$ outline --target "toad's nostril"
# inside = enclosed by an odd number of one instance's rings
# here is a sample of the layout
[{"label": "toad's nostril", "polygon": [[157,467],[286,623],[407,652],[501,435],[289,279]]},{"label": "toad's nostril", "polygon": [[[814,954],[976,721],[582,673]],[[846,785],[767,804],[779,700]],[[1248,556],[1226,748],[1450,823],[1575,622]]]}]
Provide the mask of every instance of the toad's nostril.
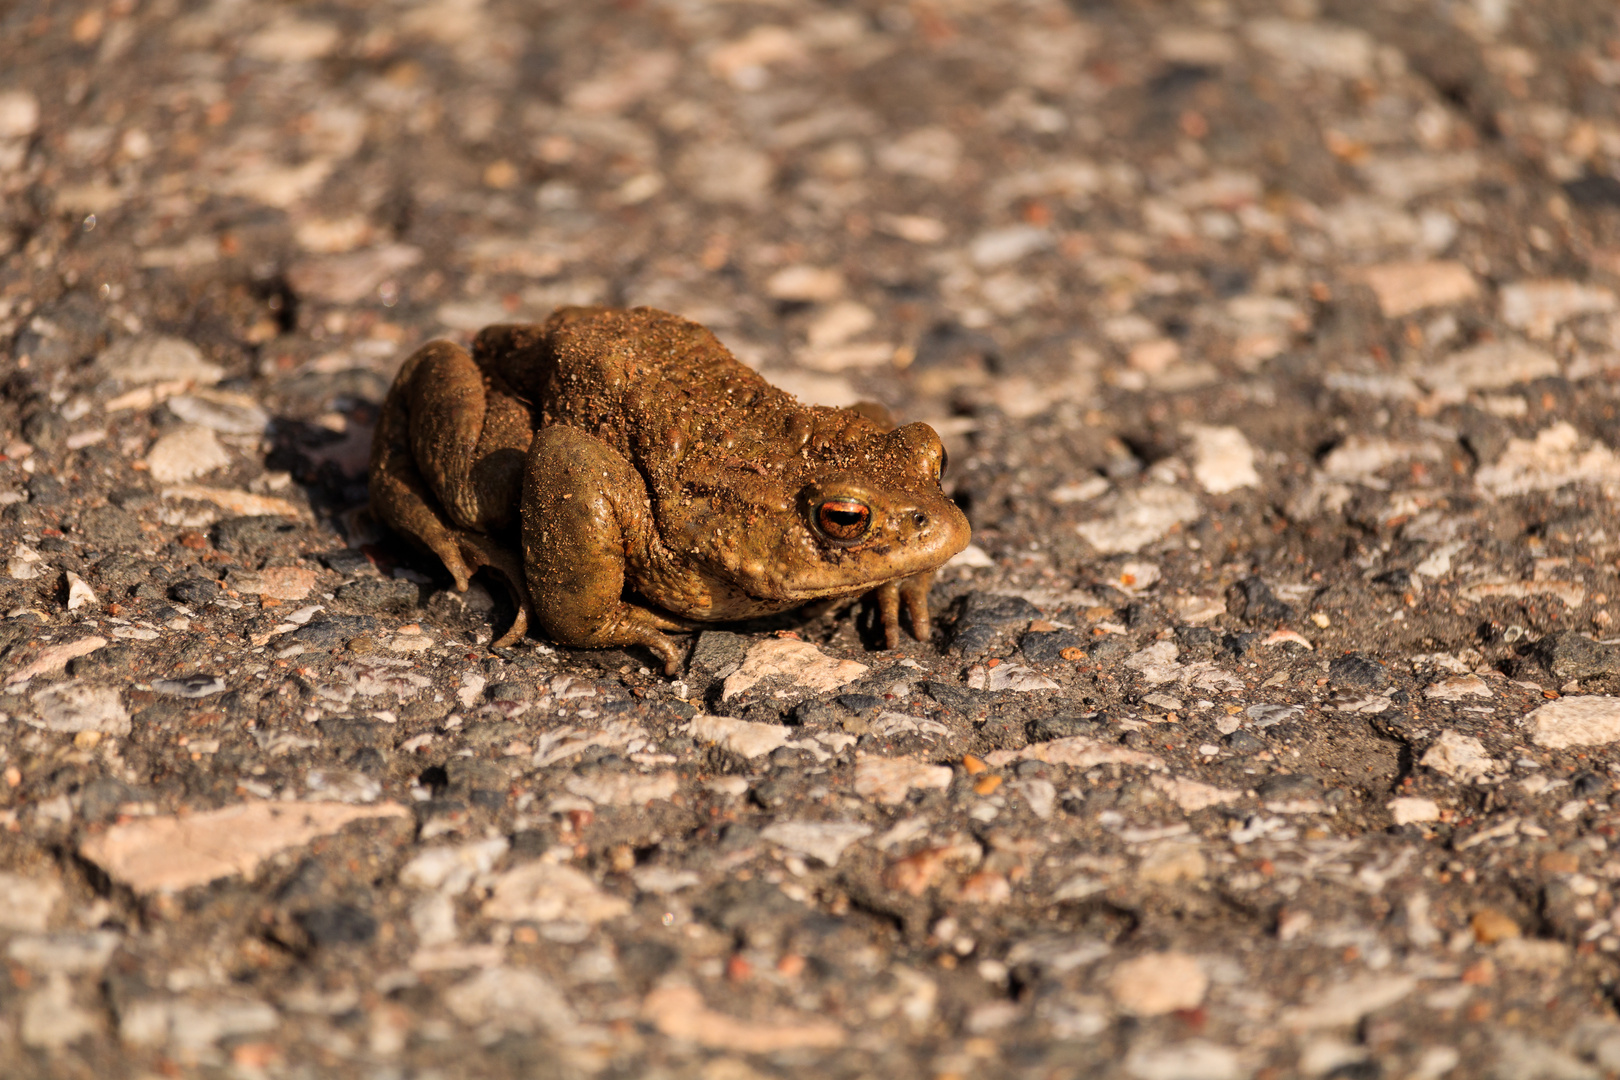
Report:
[{"label": "toad's nostril", "polygon": [[912,515],[912,520],[915,527],[920,530],[926,527],[928,523],[928,517],[923,511],[914,511]]}]

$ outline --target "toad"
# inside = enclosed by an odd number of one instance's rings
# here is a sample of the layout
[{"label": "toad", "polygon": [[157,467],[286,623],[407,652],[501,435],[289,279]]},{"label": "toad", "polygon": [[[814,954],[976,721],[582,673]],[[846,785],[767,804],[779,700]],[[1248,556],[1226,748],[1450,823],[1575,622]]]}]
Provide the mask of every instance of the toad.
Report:
[{"label": "toad", "polygon": [[495,325],[478,332],[470,353],[449,341],[430,342],[406,360],[384,402],[370,461],[371,504],[378,518],[437,555],[461,591],[482,566],[507,580],[518,602],[518,617],[499,645],[524,635],[530,622],[559,644],[583,647],[645,645],[675,674],[682,656],[665,632],[777,613],[809,603],[875,593],[888,648],[898,646],[902,600],[917,639],[929,637],[928,593],[935,570],[970,542],[968,520],[940,487],[947,456],[934,429],[923,423],[894,426],[880,406],[805,406],[736,360],[706,327],[660,310],[568,307],[538,325]]}]

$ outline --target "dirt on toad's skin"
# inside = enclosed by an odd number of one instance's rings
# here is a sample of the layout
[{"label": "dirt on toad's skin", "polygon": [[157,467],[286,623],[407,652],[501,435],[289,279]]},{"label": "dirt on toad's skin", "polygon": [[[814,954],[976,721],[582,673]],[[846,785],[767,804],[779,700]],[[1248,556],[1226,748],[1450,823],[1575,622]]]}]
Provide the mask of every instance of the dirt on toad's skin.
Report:
[{"label": "dirt on toad's skin", "polygon": [[[1620,24],[1611,5],[1051,5],[538,7],[498,1],[399,9],[12,5],[0,18],[0,846],[0,922],[12,990],[0,996],[0,1072],[55,1077],[227,1071],[279,1076],[1201,1075],[1604,1076],[1619,1069],[1614,775],[1620,708],[1616,389],[1620,360]],[[939,432],[973,544],[938,574],[930,639],[887,650],[878,613],[862,602],[678,635],[680,672],[665,679],[641,648],[490,647],[516,611],[487,571],[464,592],[367,513],[366,455],[394,372],[418,343],[544,319],[564,305],[648,306],[694,319],[763,380],[816,407],[876,401]],[[215,852],[147,851],[177,889],[139,895],[118,841],[259,800],[283,807],[407,809],[317,837],[271,830]]]}]

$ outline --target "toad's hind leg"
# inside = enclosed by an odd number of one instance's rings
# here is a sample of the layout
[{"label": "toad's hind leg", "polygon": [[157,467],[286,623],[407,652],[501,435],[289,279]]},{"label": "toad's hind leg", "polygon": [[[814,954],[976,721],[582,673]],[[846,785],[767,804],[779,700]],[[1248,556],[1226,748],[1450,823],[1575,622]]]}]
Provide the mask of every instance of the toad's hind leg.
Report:
[{"label": "toad's hind leg", "polygon": [[677,673],[682,655],[662,631],[686,629],[684,623],[654,609],[625,599],[626,581],[632,566],[645,571],[667,558],[653,528],[651,507],[643,480],[625,458],[603,442],[573,427],[554,425],[536,433],[524,477],[521,515],[526,570],[536,619],[544,633],[565,646],[602,647],[642,644],[663,659],[667,675]]},{"label": "toad's hind leg", "polygon": [[496,533],[513,523],[516,514],[523,468],[534,425],[528,408],[495,376],[458,345],[438,340],[425,346],[412,357],[412,366],[397,379],[410,420],[407,434],[413,459],[449,519],[461,527],[484,533]]},{"label": "toad's hind leg", "polygon": [[458,591],[465,591],[476,566],[469,566],[457,537],[458,530],[441,514],[439,499],[418,468],[412,448],[410,425],[410,397],[416,376],[436,346],[449,344],[436,342],[412,355],[402,368],[384,402],[373,443],[369,472],[370,503],[374,514],[391,528],[416,540],[438,556],[455,581]]}]

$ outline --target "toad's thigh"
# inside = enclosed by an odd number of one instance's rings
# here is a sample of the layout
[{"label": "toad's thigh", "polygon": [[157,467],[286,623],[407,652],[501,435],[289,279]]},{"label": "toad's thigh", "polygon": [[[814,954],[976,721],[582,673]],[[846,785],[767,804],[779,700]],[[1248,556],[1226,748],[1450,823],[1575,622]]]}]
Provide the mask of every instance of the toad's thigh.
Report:
[{"label": "toad's thigh", "polygon": [[652,537],[651,510],[644,482],[625,458],[605,443],[572,427],[556,425],[536,433],[524,478],[522,525],[526,571],[536,615],[547,635],[567,644],[619,643],[603,639],[624,632],[624,620],[670,629],[674,624],[637,606],[631,612],[623,601],[628,564],[644,559]]},{"label": "toad's thigh", "polygon": [[403,376],[412,458],[450,520],[465,528],[488,532],[507,526],[515,516],[525,458],[531,436],[531,420],[527,408],[507,394],[492,393],[486,375],[467,352],[450,342],[438,341],[420,349],[408,374]]}]

